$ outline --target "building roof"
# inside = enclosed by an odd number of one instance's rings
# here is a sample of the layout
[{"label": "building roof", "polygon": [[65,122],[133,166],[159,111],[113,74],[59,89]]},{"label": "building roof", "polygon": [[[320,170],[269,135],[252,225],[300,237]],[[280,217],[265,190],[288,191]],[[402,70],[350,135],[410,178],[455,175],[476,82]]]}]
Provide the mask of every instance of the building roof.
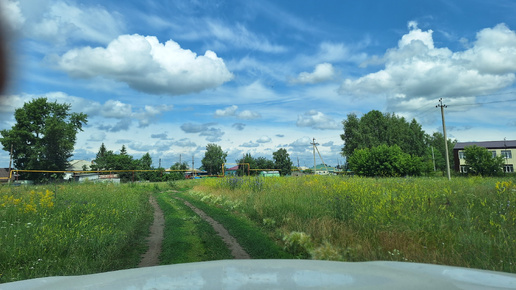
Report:
[{"label": "building roof", "polygon": [[83,165],[85,165],[87,166],[87,170],[89,170],[92,162],[84,160],[72,160],[66,170],[75,171],[82,171],[83,169]]},{"label": "building roof", "polygon": [[468,146],[470,146],[477,145],[477,146],[486,148],[495,149],[516,148],[516,140],[504,140],[500,141],[493,141],[471,142],[459,142],[454,146],[454,150],[459,150],[463,149]]},{"label": "building roof", "polygon": [[0,168],[0,177],[3,178],[9,178],[9,168]]}]

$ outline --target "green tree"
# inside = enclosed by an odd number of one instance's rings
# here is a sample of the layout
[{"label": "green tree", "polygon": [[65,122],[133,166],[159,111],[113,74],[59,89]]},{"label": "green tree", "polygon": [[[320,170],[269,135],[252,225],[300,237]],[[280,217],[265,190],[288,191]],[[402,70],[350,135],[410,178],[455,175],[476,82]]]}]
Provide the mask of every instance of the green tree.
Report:
[{"label": "green tree", "polygon": [[[426,140],[427,148],[427,154],[426,152],[427,159],[431,160],[434,158],[437,171],[438,170],[446,173],[446,167],[445,154],[444,135],[439,132],[434,132],[431,136],[427,136]],[[447,139],[449,151],[448,153],[450,164],[450,169],[454,168],[453,149],[458,140]],[[433,158],[432,155],[432,147],[433,149]]]},{"label": "green tree", "polygon": [[227,152],[223,152],[220,146],[215,144],[211,143],[206,146],[206,150],[205,155],[201,162],[203,167],[209,175],[217,175],[222,174],[222,165],[226,162]]},{"label": "green tree", "polygon": [[[117,154],[110,150],[106,150],[104,144],[102,144],[92,166],[91,165],[92,170],[132,170],[136,170],[140,168],[140,160],[134,160],[132,156],[127,154],[125,147],[125,145],[122,146],[121,153]],[[133,174],[133,172],[119,172],[118,174],[122,182],[132,181],[134,177],[138,177]]]},{"label": "green tree", "polygon": [[351,170],[355,172],[358,175],[362,176],[375,177],[375,176],[382,177],[404,176],[408,175],[415,176],[420,176],[423,168],[423,163],[422,158],[403,152],[398,145],[390,146],[384,144],[371,148],[357,149],[348,160],[348,164]]},{"label": "green tree", "polygon": [[180,180],[185,179],[185,177],[184,172],[189,169],[189,166],[187,162],[179,163],[181,162],[177,162],[171,166],[170,169],[174,171],[170,173],[167,176],[167,180]]},{"label": "green tree", "polygon": [[250,169],[257,169],[256,163],[256,159],[252,157],[250,153],[246,153],[241,159],[235,160],[238,165],[237,175],[239,176],[243,176],[248,175],[248,170],[250,175],[255,175],[259,173],[255,170],[251,171]]},{"label": "green tree", "polygon": [[493,156],[493,154],[485,148],[475,145],[471,146],[464,147],[464,155],[466,164],[468,167],[468,174],[471,174],[485,176],[498,176],[503,174],[504,158],[501,156]]},{"label": "green tree", "polygon": [[394,114],[383,114],[375,109],[358,118],[354,113],[348,115],[346,120],[342,121],[344,134],[341,134],[341,138],[344,142],[344,146],[342,149],[342,155],[351,157],[356,149],[372,148],[384,144],[388,146],[392,146],[396,145],[401,148],[403,152],[416,156],[424,156],[426,151],[425,138],[426,134],[414,118],[410,123],[406,121],[404,117],[399,117]]},{"label": "green tree", "polygon": [[[12,145],[14,165],[17,169],[24,170],[46,170],[59,171],[66,170],[69,164],[69,158],[72,157],[78,131],[82,131],[82,126],[87,124],[87,115],[83,113],[70,113],[71,105],[48,102],[47,98],[38,98],[24,104],[22,108],[16,109],[14,115],[16,123],[10,130],[0,130],[1,135],[0,142],[3,146],[3,150],[10,151]],[[50,179],[49,174],[29,173],[23,173],[23,177],[39,182]]]},{"label": "green tree", "polygon": [[283,176],[290,175],[292,170],[292,163],[288,153],[286,149],[282,148],[281,148],[275,152],[273,152],[274,168],[280,170],[280,175]]}]

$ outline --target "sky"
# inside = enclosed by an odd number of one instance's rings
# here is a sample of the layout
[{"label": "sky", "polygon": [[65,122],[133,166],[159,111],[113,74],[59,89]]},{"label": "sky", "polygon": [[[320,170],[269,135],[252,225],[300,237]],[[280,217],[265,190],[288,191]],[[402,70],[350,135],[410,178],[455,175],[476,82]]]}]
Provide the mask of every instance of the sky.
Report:
[{"label": "sky", "polygon": [[[313,166],[313,140],[326,164],[333,166],[344,163],[345,158],[341,156],[343,122],[351,112],[360,116],[372,110],[395,114],[420,123],[427,134],[442,132],[441,110],[436,107],[442,97],[448,138],[462,142],[516,139],[516,0],[428,0],[359,1],[337,0],[315,1],[219,0],[123,1],[3,0],[0,12],[10,51],[10,83],[0,102],[0,129],[10,129],[14,123],[14,110],[35,98],[45,97],[50,101],[71,104],[71,111],[88,114],[88,123],[78,135],[72,160],[93,160],[103,142],[108,150],[118,152],[124,144],[129,154],[138,159],[148,151],[155,165],[166,168],[182,160],[199,168],[208,143],[218,144],[228,155],[227,162],[233,163],[245,154],[272,159],[273,152],[285,147],[295,166]],[[9,152],[0,151],[0,167],[9,167]],[[323,163],[318,155],[315,163]]]}]

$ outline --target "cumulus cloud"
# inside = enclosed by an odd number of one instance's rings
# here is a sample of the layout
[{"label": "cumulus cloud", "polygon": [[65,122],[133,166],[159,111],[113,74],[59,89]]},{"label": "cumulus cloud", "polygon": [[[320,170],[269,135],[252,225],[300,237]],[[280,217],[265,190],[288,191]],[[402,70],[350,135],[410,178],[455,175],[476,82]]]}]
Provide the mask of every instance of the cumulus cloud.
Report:
[{"label": "cumulus cloud", "polygon": [[257,112],[248,110],[237,112],[238,106],[234,105],[231,106],[226,108],[221,110],[222,109],[217,109],[214,115],[214,117],[235,117],[239,119],[248,120],[261,118],[261,114]]},{"label": "cumulus cloud", "polygon": [[84,106],[82,111],[91,116],[97,116],[109,119],[115,119],[119,121],[114,125],[108,125],[102,124],[97,128],[108,131],[115,132],[129,129],[134,119],[138,121],[138,127],[143,128],[148,126],[159,119],[163,112],[172,110],[173,106],[169,105],[164,105],[152,106],[146,105],[143,109],[136,110],[130,105],[117,100],[107,100],[104,104],[96,103],[91,103]]},{"label": "cumulus cloud", "polygon": [[310,150],[312,150],[312,144],[311,146],[312,139],[309,139],[311,138],[305,136],[305,137],[300,138],[289,144],[288,145],[293,153],[302,153],[307,152]]},{"label": "cumulus cloud", "polygon": [[384,62],[385,68],[381,70],[356,79],[346,79],[339,88],[339,93],[345,95],[386,95],[390,101],[398,106],[413,99],[428,100],[435,100],[441,97],[445,98],[470,97],[492,93],[511,85],[516,81],[516,33],[512,31],[503,23],[491,28],[484,29],[477,34],[476,40],[471,47],[464,51],[454,52],[447,48],[441,48],[435,47],[432,36],[432,30],[423,31],[417,27],[417,23],[410,21],[408,33],[402,37],[398,43],[398,47],[388,50],[383,57],[379,58]]},{"label": "cumulus cloud", "polygon": [[312,73],[304,72],[300,73],[297,78],[290,81],[291,83],[306,84],[313,84],[332,80],[335,76],[335,70],[331,63],[323,63],[317,65]]},{"label": "cumulus cloud", "polygon": [[310,127],[313,129],[318,129],[322,130],[329,129],[340,129],[339,123],[330,117],[320,112],[313,110],[309,110],[311,111],[306,112],[302,115],[298,115],[298,119],[296,125],[299,127]]},{"label": "cumulus cloud", "polygon": [[179,44],[170,39],[162,45],[155,36],[142,36],[134,33],[133,35],[122,35],[112,41],[105,47],[85,47],[71,50],[60,56],[55,56],[53,60],[58,68],[66,72],[72,77],[83,78],[101,77],[125,83],[133,89],[147,93],[155,94],[182,95],[216,87],[232,79],[233,75],[229,72],[224,63],[214,52],[209,50],[203,55],[198,55],[192,51],[181,48]]},{"label": "cumulus cloud", "polygon": [[234,116],[236,115],[236,111],[238,108],[238,106],[234,105],[231,106],[226,108],[222,110],[221,109],[217,109],[214,115],[216,117],[221,117]]},{"label": "cumulus cloud", "polygon": [[271,138],[270,138],[267,136],[263,136],[261,137],[257,140],[256,141],[256,142],[261,143],[267,143],[271,142]]},{"label": "cumulus cloud", "polygon": [[242,123],[235,123],[231,126],[234,128],[240,131],[244,130],[244,129],[246,125]]},{"label": "cumulus cloud", "polygon": [[186,123],[180,126],[180,128],[186,133],[199,134],[199,136],[203,136],[207,138],[205,139],[210,142],[217,142],[221,140],[221,137],[225,134],[221,129],[211,127],[216,124],[214,123],[206,123],[202,124],[192,123]]}]

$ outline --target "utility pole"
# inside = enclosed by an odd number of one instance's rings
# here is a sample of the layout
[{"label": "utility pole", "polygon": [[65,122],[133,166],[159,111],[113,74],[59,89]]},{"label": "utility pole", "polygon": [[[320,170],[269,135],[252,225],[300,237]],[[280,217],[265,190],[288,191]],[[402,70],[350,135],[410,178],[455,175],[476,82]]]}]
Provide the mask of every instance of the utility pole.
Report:
[{"label": "utility pole", "polygon": [[194,155],[192,155],[192,166],[193,176],[195,176],[196,172],[195,174],[194,161]]},{"label": "utility pole", "polygon": [[434,172],[436,171],[436,167],[435,160],[434,150],[433,146],[431,146],[432,156],[434,171]]},{"label": "utility pole", "polygon": [[438,107],[440,107],[441,111],[442,119],[443,133],[444,137],[445,149],[446,152],[445,153],[446,164],[447,174],[448,180],[451,180],[450,170],[449,155],[446,130],[445,124],[444,109],[444,108],[448,107],[442,103],[442,98],[439,99],[439,100],[439,104],[435,106]]},{"label": "utility pole", "polygon": [[313,145],[313,150],[314,166],[314,176],[316,173],[316,163],[315,150],[315,146],[318,145],[315,141],[315,138],[313,138],[313,142],[309,144]]}]

